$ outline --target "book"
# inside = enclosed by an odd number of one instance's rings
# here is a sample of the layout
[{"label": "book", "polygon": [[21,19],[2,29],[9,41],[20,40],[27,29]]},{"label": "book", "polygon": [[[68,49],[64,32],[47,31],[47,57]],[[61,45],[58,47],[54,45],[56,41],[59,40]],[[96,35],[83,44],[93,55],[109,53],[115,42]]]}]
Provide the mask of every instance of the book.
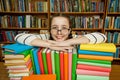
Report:
[{"label": "book", "polygon": [[68,52],[64,52],[64,80],[68,80]]},{"label": "book", "polygon": [[85,75],[77,75],[77,79],[75,80],[109,80],[109,77],[107,76],[97,76]]},{"label": "book", "polygon": [[56,80],[56,75],[54,74],[43,74],[39,75],[35,75],[25,76],[21,79],[24,80]]},{"label": "book", "polygon": [[111,72],[111,68],[106,67],[96,66],[85,64],[77,64],[77,69],[89,70],[96,71],[107,72]]},{"label": "book", "polygon": [[111,56],[104,56],[92,55],[83,54],[79,54],[78,57],[79,58],[88,59],[101,60],[113,61],[113,57]]},{"label": "book", "polygon": [[54,75],[55,73],[55,50],[52,50],[51,52],[51,56],[52,66],[52,71]]},{"label": "book", "polygon": [[60,51],[60,79],[63,80],[64,80],[64,52],[62,51]]},{"label": "book", "polygon": [[107,56],[112,56],[115,55],[111,52],[104,52],[94,51],[84,50],[80,50],[79,48],[78,53],[79,54],[85,54],[94,55]]},{"label": "book", "polygon": [[40,74],[40,72],[41,74],[39,65],[38,60],[38,56],[37,56],[39,48],[33,48],[32,50],[32,54],[34,58],[34,63],[36,71],[36,74]]},{"label": "book", "polygon": [[76,70],[76,74],[81,75],[87,75],[100,76],[109,76],[111,74],[108,72],[97,71],[89,70],[77,69]]},{"label": "book", "polygon": [[44,67],[43,63],[42,52],[44,48],[39,48],[38,55],[38,60],[40,68],[41,74],[44,74]]},{"label": "book", "polygon": [[44,68],[44,74],[48,74],[48,68],[46,67],[48,67],[47,63],[46,54],[47,48],[43,48],[45,49],[42,51],[43,62]]},{"label": "book", "polygon": [[72,76],[71,78],[72,74],[72,50],[68,50],[68,72],[69,80],[72,80]]},{"label": "book", "polygon": [[26,50],[17,54],[16,54],[6,51],[2,52],[4,53],[4,59],[24,59],[29,53],[30,55],[30,49]]},{"label": "book", "polygon": [[111,68],[111,64],[103,64],[94,62],[86,61],[88,62],[84,61],[77,61],[77,64],[83,64],[96,66],[106,67]]},{"label": "book", "polygon": [[48,70],[48,74],[52,74],[52,68],[51,55],[51,50],[49,49],[47,49],[46,54],[47,65],[48,67],[47,66]]},{"label": "book", "polygon": [[75,48],[73,49],[72,60],[72,80],[76,80],[76,71],[77,59],[77,49]]},{"label": "book", "polygon": [[13,43],[15,44],[10,44],[2,46],[3,49],[5,49],[5,51],[11,52],[17,54],[29,49],[32,49],[33,47],[34,46],[30,46],[18,43]]},{"label": "book", "polygon": [[59,80],[60,80],[60,56],[59,58],[60,54],[59,56],[59,51],[56,51],[55,54],[55,67],[56,79]]},{"label": "book", "polygon": [[116,51],[116,46],[112,43],[100,43],[96,44],[80,44],[80,48],[78,49],[83,50],[97,51],[106,52],[110,52],[115,53]]}]

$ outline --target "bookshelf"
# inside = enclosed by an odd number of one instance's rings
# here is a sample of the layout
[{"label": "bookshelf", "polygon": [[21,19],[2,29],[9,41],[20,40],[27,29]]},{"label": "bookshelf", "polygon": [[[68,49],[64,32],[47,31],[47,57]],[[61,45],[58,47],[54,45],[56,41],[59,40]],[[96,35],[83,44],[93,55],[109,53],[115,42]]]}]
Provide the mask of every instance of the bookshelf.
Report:
[{"label": "bookshelf", "polygon": [[[36,33],[40,33],[40,31],[44,30],[48,30],[50,25],[50,17],[57,14],[61,14],[70,16],[71,21],[72,31],[79,34],[83,34],[91,32],[96,32],[96,31],[104,33],[107,35],[108,32],[118,32],[120,35],[120,27],[116,29],[117,28],[112,28],[110,29],[105,26],[106,17],[112,16],[116,18],[116,17],[120,17],[120,6],[117,6],[118,10],[119,11],[109,11],[108,6],[110,9],[110,10],[115,9],[117,9],[112,7],[112,9],[110,8],[109,4],[115,3],[116,2],[111,2],[111,0],[68,0],[70,1],[66,0],[29,0],[0,0],[0,37],[2,37],[1,35],[8,31],[8,33],[13,33],[12,35],[14,36],[19,33],[21,32]],[[0,44],[2,45],[12,43],[15,41],[13,40],[14,41],[8,40],[9,41],[4,40],[0,40]],[[21,18],[26,22],[16,21],[16,20],[16,18]],[[13,22],[11,22],[15,24],[10,24],[10,18],[13,18]],[[2,58],[2,51],[0,47],[0,58]],[[120,47],[120,41],[119,43],[115,43],[117,47]],[[30,22],[30,20],[32,17],[32,22]],[[117,57],[117,60],[120,60],[120,58],[118,59]],[[114,1],[118,1],[120,0],[116,0]],[[85,21],[85,22],[82,21],[86,20]],[[80,23],[82,24],[77,24]],[[120,3],[119,1],[118,3]],[[16,22],[16,24],[14,23]],[[9,1],[11,2],[8,2]],[[40,8],[41,7],[43,8]],[[33,24],[30,24],[31,23]]]}]

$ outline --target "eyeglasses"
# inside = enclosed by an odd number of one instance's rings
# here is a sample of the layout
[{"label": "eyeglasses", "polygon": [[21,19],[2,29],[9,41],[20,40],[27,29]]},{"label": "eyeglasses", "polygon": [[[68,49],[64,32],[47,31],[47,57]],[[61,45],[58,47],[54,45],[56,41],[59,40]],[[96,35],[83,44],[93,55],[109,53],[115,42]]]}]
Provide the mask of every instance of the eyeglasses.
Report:
[{"label": "eyeglasses", "polygon": [[63,28],[59,30],[58,28],[54,27],[50,29],[52,30],[50,31],[57,33],[60,31],[62,33],[66,33],[71,29],[65,28]]}]

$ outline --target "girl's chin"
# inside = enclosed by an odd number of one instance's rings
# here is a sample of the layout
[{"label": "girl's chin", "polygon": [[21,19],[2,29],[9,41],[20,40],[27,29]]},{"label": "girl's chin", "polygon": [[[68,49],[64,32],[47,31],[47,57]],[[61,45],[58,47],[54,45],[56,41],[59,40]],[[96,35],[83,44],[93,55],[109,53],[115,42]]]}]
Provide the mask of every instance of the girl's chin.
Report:
[{"label": "girl's chin", "polygon": [[56,39],[56,41],[64,41],[63,37],[62,39]]}]

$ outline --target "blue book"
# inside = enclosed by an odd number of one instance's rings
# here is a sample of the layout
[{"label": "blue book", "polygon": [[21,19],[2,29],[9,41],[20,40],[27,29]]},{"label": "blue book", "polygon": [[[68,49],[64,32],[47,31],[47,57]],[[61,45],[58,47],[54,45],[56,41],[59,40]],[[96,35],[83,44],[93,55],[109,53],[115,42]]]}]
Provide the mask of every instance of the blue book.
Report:
[{"label": "blue book", "polygon": [[34,46],[30,46],[18,43],[13,43],[15,44],[10,44],[2,46],[2,48],[6,51],[11,52],[17,54],[29,49],[32,49],[33,47]]},{"label": "blue book", "polygon": [[115,53],[107,52],[102,52],[94,51],[82,50],[79,49],[78,52],[78,54],[87,54],[94,55],[107,56],[113,56],[114,54]]},{"label": "blue book", "polygon": [[36,74],[40,74],[41,72],[40,73],[40,68],[38,60],[38,56],[37,56],[39,48],[36,48],[32,49],[32,54],[34,61],[33,59],[34,63],[35,66],[34,66],[36,70],[35,69],[36,73]]}]

